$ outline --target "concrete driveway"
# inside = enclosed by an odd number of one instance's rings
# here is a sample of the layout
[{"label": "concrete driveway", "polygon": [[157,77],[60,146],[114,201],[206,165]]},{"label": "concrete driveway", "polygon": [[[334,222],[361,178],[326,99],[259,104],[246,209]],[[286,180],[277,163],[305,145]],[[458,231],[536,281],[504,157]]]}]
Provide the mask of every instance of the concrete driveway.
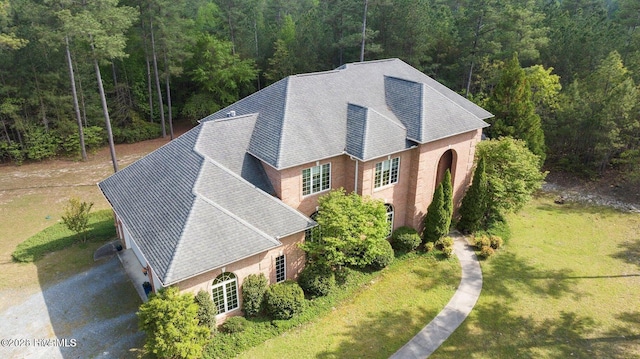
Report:
[{"label": "concrete driveway", "polygon": [[22,303],[8,308],[0,313],[0,358],[117,358],[136,357],[136,353],[128,350],[143,345],[143,335],[137,331],[137,319],[135,312],[141,301],[124,271],[117,257],[113,256],[96,264],[92,269],[69,278],[42,291],[25,298]]}]

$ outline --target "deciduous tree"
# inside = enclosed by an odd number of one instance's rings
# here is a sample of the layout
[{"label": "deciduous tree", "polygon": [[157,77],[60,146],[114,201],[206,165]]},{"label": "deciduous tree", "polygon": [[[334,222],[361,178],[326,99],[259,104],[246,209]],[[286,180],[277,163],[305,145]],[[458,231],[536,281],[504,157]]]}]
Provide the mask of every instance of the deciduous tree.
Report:
[{"label": "deciduous tree", "polygon": [[307,252],[309,260],[316,263],[333,267],[344,265],[363,267],[371,264],[376,256],[383,254],[384,250],[379,243],[387,237],[389,229],[385,206],[381,201],[370,199],[364,199],[355,193],[345,194],[344,190],[340,189],[331,192],[319,198],[319,205],[318,214],[315,219],[322,231],[322,237],[318,240],[305,243],[302,248]]}]

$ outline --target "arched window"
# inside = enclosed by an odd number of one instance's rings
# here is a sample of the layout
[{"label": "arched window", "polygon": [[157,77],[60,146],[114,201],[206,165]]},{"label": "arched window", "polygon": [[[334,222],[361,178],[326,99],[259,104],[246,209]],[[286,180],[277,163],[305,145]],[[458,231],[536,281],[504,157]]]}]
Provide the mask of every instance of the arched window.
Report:
[{"label": "arched window", "polygon": [[213,296],[213,300],[217,307],[219,314],[225,313],[238,308],[239,304],[238,297],[237,278],[233,273],[225,272],[218,276],[213,282],[212,292]]},{"label": "arched window", "polygon": [[[319,240],[320,236],[320,230],[319,226],[316,226],[316,227],[305,230],[305,241],[309,242],[313,242]],[[318,214],[318,211],[316,211],[310,215],[310,219],[315,220]]]},{"label": "arched window", "polygon": [[394,214],[394,210],[392,205],[390,204],[385,204],[387,215],[387,220],[389,227],[387,237],[391,236],[393,230]]}]

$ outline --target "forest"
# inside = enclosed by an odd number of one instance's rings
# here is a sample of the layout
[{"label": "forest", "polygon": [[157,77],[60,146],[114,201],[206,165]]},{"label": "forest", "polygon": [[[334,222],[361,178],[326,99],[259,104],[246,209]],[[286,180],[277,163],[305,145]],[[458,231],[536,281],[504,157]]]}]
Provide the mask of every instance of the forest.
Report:
[{"label": "forest", "polygon": [[593,178],[613,168],[629,180],[640,181],[640,0],[137,0],[0,0],[0,162],[19,163],[59,156],[86,158],[86,153],[106,144],[111,137],[116,143],[131,142],[162,136],[173,138],[173,124],[176,120],[193,122],[287,76],[300,73],[329,70],[346,63],[397,57],[496,114],[486,132],[489,137],[510,136],[524,140],[531,151],[540,156],[545,166]]}]

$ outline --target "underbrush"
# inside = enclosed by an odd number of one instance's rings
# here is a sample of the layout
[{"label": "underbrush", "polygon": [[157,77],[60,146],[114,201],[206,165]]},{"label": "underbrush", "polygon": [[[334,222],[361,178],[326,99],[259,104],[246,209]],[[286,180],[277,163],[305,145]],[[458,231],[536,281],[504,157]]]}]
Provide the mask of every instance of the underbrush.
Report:
[{"label": "underbrush", "polygon": [[[48,253],[64,249],[79,241],[78,235],[68,229],[65,224],[60,222],[53,225],[34,235],[18,245],[12,255],[13,260],[17,262],[34,262],[41,258]],[[89,228],[87,231],[87,240],[93,242],[99,242],[114,238],[116,234],[115,231],[113,215],[111,210],[103,210],[94,212],[89,215]]]}]

